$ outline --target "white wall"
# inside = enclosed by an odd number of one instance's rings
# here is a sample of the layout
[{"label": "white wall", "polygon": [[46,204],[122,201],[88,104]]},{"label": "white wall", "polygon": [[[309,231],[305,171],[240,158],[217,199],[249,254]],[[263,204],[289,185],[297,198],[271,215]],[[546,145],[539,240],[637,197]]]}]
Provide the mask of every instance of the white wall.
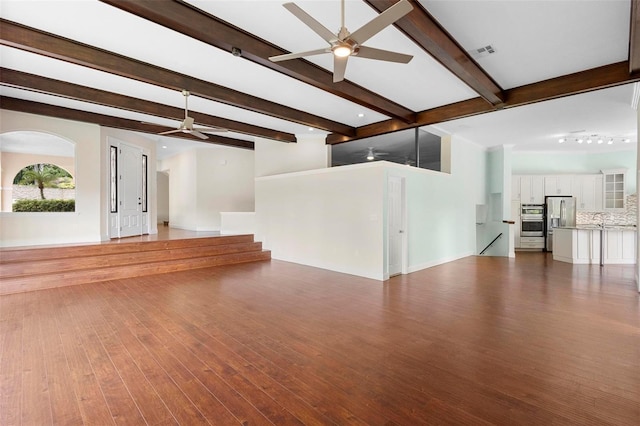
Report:
[{"label": "white wall", "polygon": [[488,183],[487,187],[486,204],[488,213],[486,223],[476,226],[477,231],[476,242],[476,254],[481,251],[497,236],[502,233],[502,238],[496,241],[493,246],[486,251],[484,255],[515,257],[515,250],[513,245],[515,228],[502,222],[516,219],[512,217],[511,198],[511,183],[513,147],[509,145],[504,145],[490,150],[486,152],[487,161],[486,166]]},{"label": "white wall", "polygon": [[325,144],[325,135],[297,135],[297,143],[286,143],[260,138],[256,138],[255,143],[255,177],[259,177],[301,171],[326,168],[329,164],[329,157],[330,147]]},{"label": "white wall", "polygon": [[0,213],[0,246],[14,246],[82,242],[96,242],[101,240],[101,191],[100,160],[101,156],[100,127],[95,125],[5,110],[0,110],[0,133],[15,131],[36,131],[53,134],[75,143],[76,149],[76,211],[67,213]]},{"label": "white wall", "polygon": [[247,212],[254,211],[254,151],[218,146],[204,146],[171,157],[160,162],[159,170],[170,172],[169,218],[171,227],[197,231],[219,231],[221,223],[220,212]]},{"label": "white wall", "polygon": [[75,145],[75,155],[76,211],[67,213],[0,213],[0,246],[14,246],[96,242],[108,239],[109,171],[109,159],[108,152],[109,140],[116,140],[141,147],[148,158],[148,188],[149,218],[151,225],[150,233],[157,232],[156,223],[156,164],[155,143],[149,139],[133,132],[101,127],[93,124],[4,110],[0,110],[0,133],[15,131],[37,131],[59,136]]},{"label": "white wall", "polygon": [[161,172],[156,172],[157,188],[157,218],[158,222],[162,222],[169,221],[169,198],[169,185],[170,177],[169,173]]},{"label": "white wall", "polygon": [[197,162],[195,150],[192,150],[177,154],[161,161],[157,169],[168,172],[170,176],[169,185],[169,209],[170,225],[177,228],[195,230],[197,226],[196,216],[197,190],[196,174]]},{"label": "white wall", "polygon": [[406,188],[408,208],[408,231],[409,272],[415,271],[460,258],[476,254],[476,241],[475,208],[476,204],[486,204],[487,177],[486,172],[486,154],[484,148],[454,136],[451,140],[451,173],[449,174],[396,165],[388,169],[388,174],[398,175],[406,177]]},{"label": "white wall", "polygon": [[256,178],[256,239],[262,242],[264,247],[271,250],[273,258],[376,279],[383,279],[383,200],[385,168],[383,163],[370,163]]},{"label": "white wall", "polygon": [[456,139],[451,141],[451,174],[437,172],[384,162],[378,162],[256,178],[256,236],[275,258],[380,280],[386,279],[386,248],[385,234],[386,212],[386,181],[389,176],[405,177],[407,205],[408,270],[411,272],[474,254],[476,249],[475,205],[484,203],[486,190],[485,155],[484,148]]}]

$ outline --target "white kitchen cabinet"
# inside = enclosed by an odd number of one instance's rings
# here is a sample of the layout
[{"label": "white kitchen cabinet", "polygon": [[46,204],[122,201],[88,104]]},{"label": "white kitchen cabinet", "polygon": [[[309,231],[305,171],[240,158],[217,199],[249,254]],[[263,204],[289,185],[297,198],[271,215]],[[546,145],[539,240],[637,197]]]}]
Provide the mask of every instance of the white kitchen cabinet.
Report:
[{"label": "white kitchen cabinet", "polygon": [[606,230],[604,236],[605,240],[604,245],[604,264],[630,264],[635,263],[636,233],[635,231],[623,230]]},{"label": "white kitchen cabinet", "polygon": [[574,264],[600,264],[600,244],[602,232],[603,251],[603,264],[634,264],[636,260],[636,242],[637,234],[635,228],[605,228],[605,230],[584,228],[556,228],[553,233],[553,259]]},{"label": "white kitchen cabinet", "polygon": [[624,209],[625,203],[625,175],[626,169],[618,169],[614,170],[603,170],[604,178],[604,210],[620,210]]},{"label": "white kitchen cabinet", "polygon": [[559,175],[555,176],[544,176],[544,195],[547,196],[562,195],[567,196],[572,194],[572,175]]},{"label": "white kitchen cabinet", "polygon": [[539,176],[535,175],[525,176],[520,176],[520,199],[522,204],[544,204],[544,176]]},{"label": "white kitchen cabinet", "polygon": [[576,197],[578,211],[586,211],[595,212],[603,210],[603,175],[600,174],[596,175],[574,175],[572,181],[572,195]]},{"label": "white kitchen cabinet", "polygon": [[544,237],[520,237],[520,248],[523,249],[543,249],[544,247]]},{"label": "white kitchen cabinet", "polygon": [[[567,175],[513,175],[511,183],[512,200],[518,200],[523,204],[543,204],[545,195],[571,195],[577,198],[577,211],[595,212],[613,209],[617,207],[605,207],[605,199],[613,206],[624,206],[624,170],[613,170],[610,174],[608,187],[605,182],[608,176],[603,174]],[[609,195],[605,198],[606,188],[610,190]]]}]

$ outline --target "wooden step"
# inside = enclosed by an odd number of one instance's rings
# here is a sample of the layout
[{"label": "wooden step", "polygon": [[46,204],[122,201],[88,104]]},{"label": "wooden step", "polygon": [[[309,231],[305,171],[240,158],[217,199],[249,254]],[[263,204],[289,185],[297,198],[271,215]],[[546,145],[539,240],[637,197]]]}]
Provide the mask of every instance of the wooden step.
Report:
[{"label": "wooden step", "polygon": [[244,235],[222,236],[198,238],[190,238],[171,240],[162,240],[143,242],[121,242],[106,244],[89,244],[41,247],[33,248],[24,247],[20,248],[6,248],[0,249],[0,265],[4,263],[51,259],[72,258],[119,253],[138,253],[142,251],[148,251],[189,247],[198,247],[251,242],[255,241],[253,235]]},{"label": "wooden step", "polygon": [[229,254],[262,250],[262,244],[258,242],[248,242],[231,244],[177,248],[169,248],[161,250],[142,250],[138,252],[129,252],[99,255],[85,255],[75,258],[59,258],[3,263],[0,269],[0,279],[28,275],[47,274],[62,271],[68,271],[130,265],[139,263],[162,262],[173,260],[215,256]]},{"label": "wooden step", "polygon": [[270,251],[262,250],[261,242],[253,242],[253,235],[245,235],[142,242],[103,244],[39,248],[4,249],[0,251],[0,295],[95,282],[128,278],[247,262],[270,260],[271,256]]}]

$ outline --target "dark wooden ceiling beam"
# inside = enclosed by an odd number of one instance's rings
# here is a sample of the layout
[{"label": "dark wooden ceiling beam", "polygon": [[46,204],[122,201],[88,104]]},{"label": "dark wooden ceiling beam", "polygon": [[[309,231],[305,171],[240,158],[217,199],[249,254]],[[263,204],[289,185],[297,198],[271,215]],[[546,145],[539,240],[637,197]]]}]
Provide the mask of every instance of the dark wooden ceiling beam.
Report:
[{"label": "dark wooden ceiling beam", "polygon": [[273,63],[267,58],[289,52],[267,42],[220,19],[181,1],[165,0],[100,0],[105,3],[186,35],[231,53],[233,46],[242,50],[242,57],[253,62],[274,70],[382,114],[408,122],[415,122],[415,115],[413,111],[356,84],[345,80],[339,83],[333,83],[332,73],[303,59]]},{"label": "dark wooden ceiling beam", "polygon": [[629,53],[629,73],[640,72],[640,0],[631,0],[630,32]]},{"label": "dark wooden ceiling beam", "polygon": [[0,43],[12,47],[99,70],[178,91],[186,89],[195,95],[212,100],[323,130],[352,136],[355,131],[353,127],[240,92],[212,83],[162,68],[48,33],[0,18]]},{"label": "dark wooden ceiling beam", "polygon": [[[640,81],[640,73],[629,74],[629,61],[625,61],[608,65],[543,81],[511,89],[505,91],[505,101],[501,108],[511,108],[607,88]],[[327,137],[327,144],[337,144],[411,128],[435,124],[475,115],[496,111],[499,109],[489,105],[479,97],[423,111],[417,114],[417,123],[410,125],[397,120],[389,120],[357,128],[355,137],[344,137],[343,135],[331,134]]]},{"label": "dark wooden ceiling beam", "polygon": [[[393,24],[430,55],[475,91],[483,98],[493,106],[499,106],[504,102],[505,98],[504,92],[488,74],[472,60],[470,56],[417,1],[412,1],[413,10]],[[378,12],[382,12],[397,2],[397,0],[364,0]]]},{"label": "dark wooden ceiling beam", "polygon": [[[155,116],[170,119],[181,120],[184,116],[184,109],[169,106],[115,93],[105,91],[10,69],[0,67],[0,84],[11,86],[67,98]],[[296,142],[295,135],[214,116],[190,110],[189,114],[197,124],[212,127],[217,127],[240,133],[286,142]]]},{"label": "dark wooden ceiling beam", "polygon": [[[83,122],[90,123],[102,126],[157,135],[158,133],[167,129],[166,127],[138,121],[89,112],[72,109],[41,103],[8,97],[0,97],[0,108],[2,109],[52,117]],[[209,134],[209,139],[205,140],[182,133],[177,133],[170,136],[178,138],[185,139],[197,142],[206,143],[253,150],[255,142],[247,141]]]}]

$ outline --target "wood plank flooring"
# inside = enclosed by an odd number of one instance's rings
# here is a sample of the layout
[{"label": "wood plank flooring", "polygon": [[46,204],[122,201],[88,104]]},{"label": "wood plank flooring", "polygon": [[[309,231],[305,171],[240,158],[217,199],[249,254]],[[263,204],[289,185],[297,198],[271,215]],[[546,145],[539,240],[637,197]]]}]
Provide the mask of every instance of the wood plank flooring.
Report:
[{"label": "wood plank flooring", "polygon": [[519,253],[517,259],[471,257],[389,280],[384,283],[275,260],[111,281],[0,296],[0,425],[167,425],[171,424],[318,425],[407,425],[430,424],[473,425],[640,425],[640,304],[632,266],[574,266],[554,261],[544,253]]}]

